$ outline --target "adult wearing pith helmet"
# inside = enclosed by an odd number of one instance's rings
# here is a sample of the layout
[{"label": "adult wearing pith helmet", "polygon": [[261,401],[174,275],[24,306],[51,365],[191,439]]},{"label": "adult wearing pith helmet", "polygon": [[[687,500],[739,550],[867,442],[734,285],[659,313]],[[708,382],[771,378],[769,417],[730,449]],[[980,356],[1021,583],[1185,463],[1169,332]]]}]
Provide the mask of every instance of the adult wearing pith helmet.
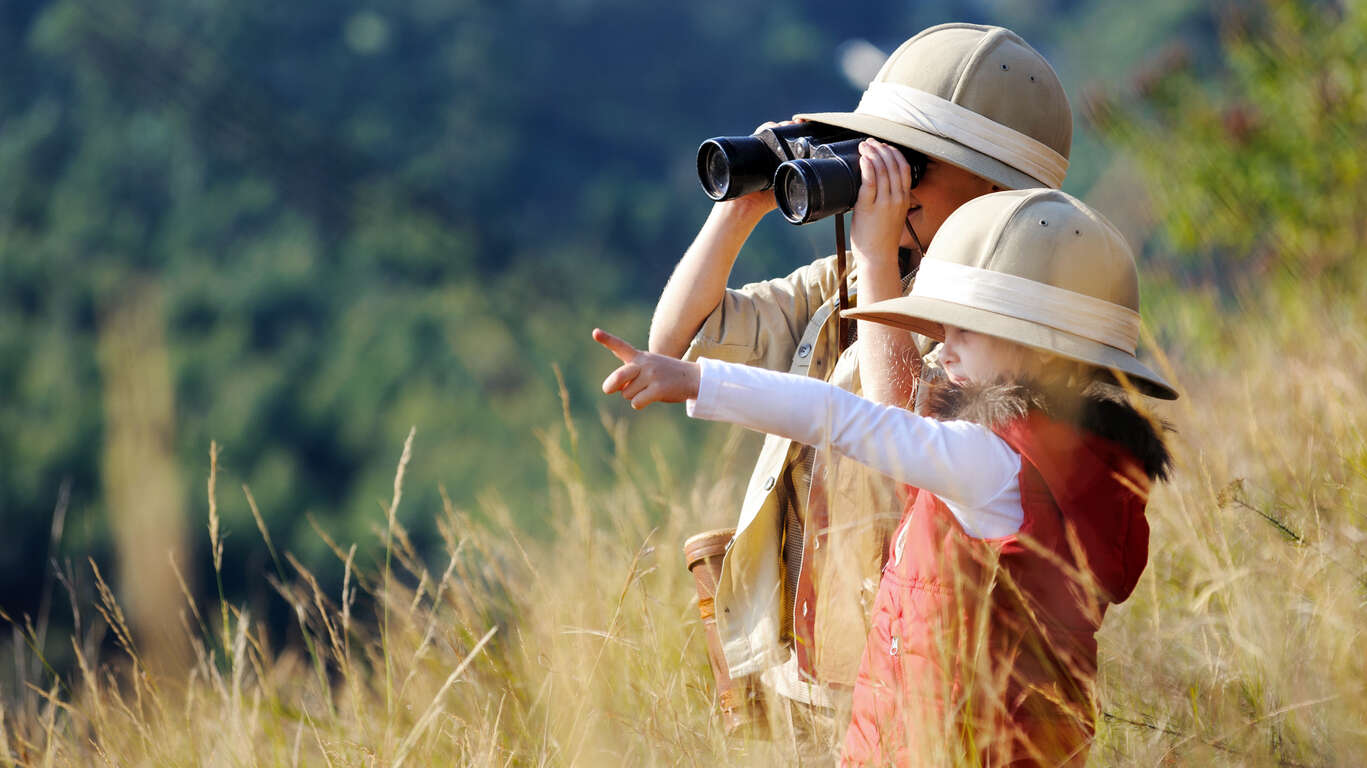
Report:
[{"label": "adult wearing pith helmet", "polygon": [[[1001,189],[1061,185],[1072,136],[1071,110],[1061,84],[1049,63],[1015,33],[999,27],[949,23],[922,31],[893,52],[853,112],[809,114],[798,118],[847,127],[927,155],[925,177],[912,189],[899,152],[871,143],[863,151],[864,183],[850,233],[856,264],[846,283],[855,306],[903,295],[922,252],[951,213],[970,199]],[[863,647],[870,606],[901,491],[885,479],[850,462],[814,454],[810,448],[771,436],[766,440],[748,488],[717,587],[716,616],[725,658],[733,678],[762,681],[771,713],[789,706],[794,717],[778,720],[813,726],[807,742],[830,743],[822,731],[837,727],[833,713],[847,700]],[[702,356],[816,377],[884,401],[906,403],[912,383],[890,379],[888,367],[838,338],[837,300],[839,281],[833,257],[823,258],[782,277],[728,290],[729,273],[753,227],[775,206],[772,192],[759,192],[717,205],[678,264],[658,303],[650,331],[650,351],[693,360]],[[878,370],[860,372],[860,357],[870,359]],[[920,354],[904,347],[885,354]]]}]

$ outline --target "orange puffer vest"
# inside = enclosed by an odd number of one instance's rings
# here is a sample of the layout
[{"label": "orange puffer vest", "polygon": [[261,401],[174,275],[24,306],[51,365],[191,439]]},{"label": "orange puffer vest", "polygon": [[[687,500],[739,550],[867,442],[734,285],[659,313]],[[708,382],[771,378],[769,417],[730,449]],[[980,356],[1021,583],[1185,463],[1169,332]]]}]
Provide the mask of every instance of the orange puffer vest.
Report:
[{"label": "orange puffer vest", "polygon": [[885,567],[854,695],[853,715],[844,746],[843,765],[942,766],[961,756],[986,766],[1083,765],[1095,721],[1096,632],[1108,605],[1122,601],[1131,593],[1147,561],[1148,529],[1144,516],[1149,477],[1129,450],[1079,427],[1052,420],[1036,410],[993,430],[1021,455],[1020,491],[1024,518],[1019,533],[996,539],[971,539],[939,498],[914,490]]}]

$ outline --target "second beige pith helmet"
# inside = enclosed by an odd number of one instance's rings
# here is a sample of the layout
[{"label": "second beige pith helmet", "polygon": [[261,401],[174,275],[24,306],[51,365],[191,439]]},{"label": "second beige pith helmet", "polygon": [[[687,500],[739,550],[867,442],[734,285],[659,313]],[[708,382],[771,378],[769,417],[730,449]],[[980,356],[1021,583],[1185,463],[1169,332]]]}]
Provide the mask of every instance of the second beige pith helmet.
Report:
[{"label": "second beige pith helmet", "polygon": [[1056,190],[1035,189],[997,192],[968,201],[945,220],[920,265],[910,294],[846,311],[845,316],[906,329],[943,341],[945,324],[1007,340],[1096,367],[1150,395],[1170,400],[1178,394],[1163,377],[1135,358],[1140,326],[1138,276],[1132,252],[1124,238],[1104,217],[1075,198]]},{"label": "second beige pith helmet", "polygon": [[858,131],[920,152],[932,158],[958,166],[1009,190],[1036,187],[1060,188],[1067,170],[1072,134],[1072,113],[1059,78],[1046,60],[1015,33],[1000,27],[965,24],[947,24],[928,28],[904,43],[889,57],[865,93],[856,111],[804,114],[797,117]]}]

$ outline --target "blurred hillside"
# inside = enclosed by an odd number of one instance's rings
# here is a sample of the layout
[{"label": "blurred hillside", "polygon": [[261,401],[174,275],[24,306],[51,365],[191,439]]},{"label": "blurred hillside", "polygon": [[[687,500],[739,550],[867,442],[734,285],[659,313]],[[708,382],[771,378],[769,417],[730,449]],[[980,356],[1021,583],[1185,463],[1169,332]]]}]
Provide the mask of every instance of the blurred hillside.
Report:
[{"label": "blurred hillside", "polygon": [[[1208,14],[1184,0],[1137,4],[1108,0],[963,0],[943,4],[698,1],[663,5],[616,0],[280,3],[263,0],[166,1],[8,0],[0,6],[0,526],[0,604],[14,616],[34,612],[52,586],[50,560],[111,562],[115,531],[136,549],[148,529],[178,541],[201,586],[212,582],[204,536],[210,443],[221,445],[219,491],[228,599],[259,593],[267,556],[240,485],[249,486],[272,536],[335,586],[342,570],[310,522],[373,560],[402,438],[419,427],[400,517],[421,550],[435,543],[442,489],[459,508],[505,507],[533,536],[544,529],[547,480],[542,448],[562,410],[553,365],[561,367],[572,410],[582,424],[598,422],[596,386],[606,363],[586,335],[595,323],[643,340],[652,300],[707,210],[692,169],[697,142],[805,110],[853,107],[860,88],[839,67],[843,43],[861,38],[886,51],[925,25],[954,19],[1015,27],[1059,67],[1079,115],[1084,84],[1118,82],[1174,36],[1211,50],[1216,30]],[[748,247],[733,282],[784,273],[829,249],[830,229],[767,222]],[[635,472],[653,472],[657,462],[686,477],[722,436],[658,412]],[[1084,194],[1108,167],[1109,155],[1080,118],[1068,191]],[[606,429],[578,435],[587,482],[608,476]]]}]

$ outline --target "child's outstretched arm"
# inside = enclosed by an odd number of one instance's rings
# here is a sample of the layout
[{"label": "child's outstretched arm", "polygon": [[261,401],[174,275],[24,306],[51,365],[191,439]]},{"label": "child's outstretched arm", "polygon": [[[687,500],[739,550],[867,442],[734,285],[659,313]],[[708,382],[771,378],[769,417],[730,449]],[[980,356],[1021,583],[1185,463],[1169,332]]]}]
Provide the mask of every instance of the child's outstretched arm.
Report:
[{"label": "child's outstretched arm", "polygon": [[878,471],[941,497],[971,536],[1000,536],[1016,531],[1020,524],[1019,495],[1003,497],[1003,491],[1015,489],[1021,461],[1008,445],[985,427],[967,422],[938,422],[900,408],[876,404],[820,380],[706,359],[696,364],[640,350],[611,334],[595,328],[592,336],[623,363],[602,382],[605,394],[620,392],[637,410],[652,402],[689,402],[689,416],[741,425],[815,446],[827,446]]},{"label": "child's outstretched arm", "polygon": [[684,402],[697,396],[699,390],[700,372],[698,364],[655,353],[638,350],[622,339],[600,329],[594,329],[593,338],[614,354],[623,364],[606,377],[602,385],[604,394],[619,392],[638,410],[653,402]]}]

